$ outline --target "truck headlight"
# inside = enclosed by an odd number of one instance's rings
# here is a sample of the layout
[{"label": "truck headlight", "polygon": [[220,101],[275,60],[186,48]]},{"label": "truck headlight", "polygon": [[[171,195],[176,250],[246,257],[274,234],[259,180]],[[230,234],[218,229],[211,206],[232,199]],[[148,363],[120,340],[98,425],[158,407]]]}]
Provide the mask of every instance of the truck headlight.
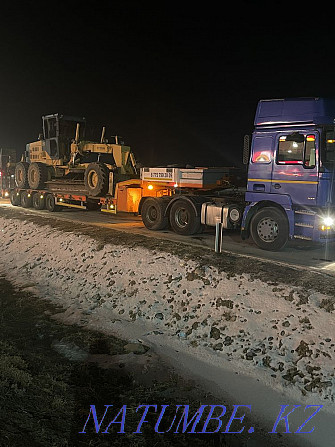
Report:
[{"label": "truck headlight", "polygon": [[334,225],[335,221],[333,217],[328,216],[323,218],[323,223],[326,227],[330,227]]}]

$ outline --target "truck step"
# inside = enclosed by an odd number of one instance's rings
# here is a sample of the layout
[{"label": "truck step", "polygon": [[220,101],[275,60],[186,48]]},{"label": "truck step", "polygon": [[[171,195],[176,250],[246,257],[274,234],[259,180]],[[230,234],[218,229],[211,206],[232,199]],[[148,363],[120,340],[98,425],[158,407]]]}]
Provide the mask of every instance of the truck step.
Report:
[{"label": "truck step", "polygon": [[295,226],[307,228],[312,228],[313,230],[314,226],[315,225],[307,223],[303,222],[297,222],[296,221]]},{"label": "truck step", "polygon": [[295,214],[310,215],[312,216],[316,214],[316,212],[311,210],[307,210],[299,209],[300,210],[295,210],[294,212]]},{"label": "truck step", "polygon": [[310,237],[299,235],[294,235],[294,238],[298,239],[307,240],[312,240],[312,238]]}]

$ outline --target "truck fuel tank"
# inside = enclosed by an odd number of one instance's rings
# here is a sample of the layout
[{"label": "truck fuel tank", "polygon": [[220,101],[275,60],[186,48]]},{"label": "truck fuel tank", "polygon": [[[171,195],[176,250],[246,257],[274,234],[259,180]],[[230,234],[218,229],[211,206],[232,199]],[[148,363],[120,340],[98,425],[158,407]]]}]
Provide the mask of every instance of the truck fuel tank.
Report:
[{"label": "truck fuel tank", "polygon": [[220,204],[207,202],[202,205],[201,212],[201,223],[205,225],[212,226],[216,226],[217,223],[222,223],[223,228],[228,229],[238,228],[242,218],[243,212],[240,206],[235,204]]}]

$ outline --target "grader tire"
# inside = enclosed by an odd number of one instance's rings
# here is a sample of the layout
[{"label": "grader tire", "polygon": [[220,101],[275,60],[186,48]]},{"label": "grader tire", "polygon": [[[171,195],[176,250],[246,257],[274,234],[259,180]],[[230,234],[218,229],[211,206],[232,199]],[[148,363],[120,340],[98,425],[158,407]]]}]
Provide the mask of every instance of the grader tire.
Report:
[{"label": "grader tire", "polygon": [[108,169],[104,163],[98,162],[94,162],[89,164],[85,171],[84,178],[85,185],[88,195],[94,197],[98,197],[107,194],[109,187],[109,173]]},{"label": "grader tire", "polygon": [[28,173],[29,163],[25,162],[19,162],[16,164],[15,171],[15,175],[14,173],[15,179],[15,183],[18,188],[23,189],[28,187]]},{"label": "grader tire", "polygon": [[43,164],[38,162],[33,162],[35,163],[31,163],[28,169],[28,183],[30,188],[33,189],[43,189],[47,180],[48,176],[47,166]]}]

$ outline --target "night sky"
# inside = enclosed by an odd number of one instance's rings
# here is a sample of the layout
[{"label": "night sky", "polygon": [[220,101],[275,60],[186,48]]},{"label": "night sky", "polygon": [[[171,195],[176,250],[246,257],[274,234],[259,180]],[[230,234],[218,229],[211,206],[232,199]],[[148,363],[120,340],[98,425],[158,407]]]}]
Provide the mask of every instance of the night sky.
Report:
[{"label": "night sky", "polygon": [[213,166],[240,164],[244,135],[251,132],[258,99],[307,96],[335,96],[334,61],[335,55],[332,11],[317,11],[316,6],[302,12],[285,2],[221,2],[203,2],[185,7],[184,3],[162,2],[112,2],[46,2],[13,3],[2,8],[0,34],[0,147],[13,147],[21,154],[27,142],[35,141],[41,129],[41,115],[56,113],[86,117],[88,122],[107,126],[107,135],[121,135],[143,165],[161,165],[174,163]]}]

